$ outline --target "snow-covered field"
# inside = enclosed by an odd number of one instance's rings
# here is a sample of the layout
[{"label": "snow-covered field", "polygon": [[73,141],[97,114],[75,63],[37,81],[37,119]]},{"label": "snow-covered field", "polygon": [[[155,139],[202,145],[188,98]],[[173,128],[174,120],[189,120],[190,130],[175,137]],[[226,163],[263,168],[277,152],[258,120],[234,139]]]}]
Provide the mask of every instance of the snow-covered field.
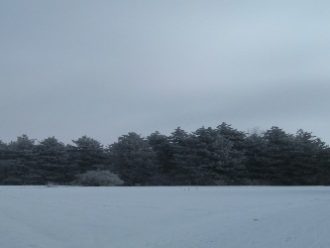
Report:
[{"label": "snow-covered field", "polygon": [[152,248],[280,248],[284,247],[297,248],[330,248],[330,188],[326,187],[138,187],[23,187],[7,187],[0,187],[0,248]]}]

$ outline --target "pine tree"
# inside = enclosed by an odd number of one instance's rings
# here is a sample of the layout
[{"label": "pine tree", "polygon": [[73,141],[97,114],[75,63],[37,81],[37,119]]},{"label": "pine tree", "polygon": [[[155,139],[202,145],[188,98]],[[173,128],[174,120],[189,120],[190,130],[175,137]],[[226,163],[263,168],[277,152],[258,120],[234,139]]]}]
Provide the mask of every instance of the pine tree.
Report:
[{"label": "pine tree", "polygon": [[126,135],[121,136],[118,141],[108,147],[110,159],[114,169],[114,172],[117,173],[124,182],[129,185],[146,185],[153,181],[153,177],[158,171],[158,165],[156,161],[156,155],[149,144],[148,141],[135,133],[131,132]]},{"label": "pine tree", "polygon": [[76,145],[74,146],[69,145],[67,148],[70,156],[69,159],[71,164],[75,164],[78,166],[81,173],[90,170],[98,169],[99,167],[103,167],[107,162],[107,157],[104,150],[103,145],[98,141],[92,138],[86,136],[82,136],[81,138],[71,141]]}]

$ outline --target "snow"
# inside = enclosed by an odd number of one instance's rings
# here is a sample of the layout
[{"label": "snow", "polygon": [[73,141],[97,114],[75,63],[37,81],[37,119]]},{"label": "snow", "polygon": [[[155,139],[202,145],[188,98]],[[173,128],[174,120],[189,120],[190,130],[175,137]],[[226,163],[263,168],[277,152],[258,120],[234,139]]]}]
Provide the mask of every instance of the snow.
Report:
[{"label": "snow", "polygon": [[220,248],[228,248],[330,248],[330,187],[324,187],[66,187],[2,186],[0,190],[0,248],[7,248],[149,248]]}]

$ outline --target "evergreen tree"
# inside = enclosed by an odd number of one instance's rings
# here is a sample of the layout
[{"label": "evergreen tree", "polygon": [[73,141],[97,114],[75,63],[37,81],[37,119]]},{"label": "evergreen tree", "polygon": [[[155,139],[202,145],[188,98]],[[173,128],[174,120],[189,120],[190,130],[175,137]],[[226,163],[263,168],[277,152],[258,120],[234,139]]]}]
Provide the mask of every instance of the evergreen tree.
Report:
[{"label": "evergreen tree", "polygon": [[158,171],[158,166],[156,160],[156,155],[149,144],[148,141],[135,133],[131,132],[126,135],[121,136],[118,141],[113,144],[109,147],[109,153],[112,164],[115,172],[119,174],[120,178],[123,179],[126,184],[131,185],[146,185],[153,181],[153,177]]},{"label": "evergreen tree", "polygon": [[217,133],[218,133],[228,140],[232,142],[233,146],[234,149],[241,150],[241,151],[244,150],[244,142],[246,137],[246,133],[239,131],[238,130],[231,127],[232,126],[224,122],[222,122],[216,129]]},{"label": "evergreen tree", "polygon": [[171,179],[174,184],[182,184],[187,185],[194,184],[194,180],[197,178],[194,178],[196,168],[195,163],[192,163],[193,157],[194,155],[192,151],[193,147],[193,137],[185,131],[179,127],[173,131],[169,137],[170,150],[172,151],[172,154],[170,162],[172,169],[170,175]]},{"label": "evergreen tree", "polygon": [[35,139],[30,139],[27,135],[23,134],[22,136],[17,137],[16,141],[13,141],[8,144],[8,154],[7,158],[11,161],[8,161],[11,166],[12,170],[12,174],[11,178],[15,178],[14,182],[15,181],[20,182],[19,184],[41,184],[40,175],[37,171],[37,165],[36,158],[34,153],[35,143]]},{"label": "evergreen tree", "polygon": [[174,169],[173,160],[173,150],[171,146],[169,138],[165,135],[163,135],[158,132],[153,133],[147,137],[149,144],[154,152],[156,156],[156,162],[159,166],[159,170],[157,175],[155,175],[155,179],[157,176],[157,180],[159,184],[163,184],[168,185],[172,184],[172,180],[171,173],[172,173]]},{"label": "evergreen tree", "polygon": [[325,171],[324,171],[322,166],[326,164],[324,160],[327,159],[323,156],[327,145],[318,138],[314,136],[310,132],[306,132],[301,129],[296,132],[295,138],[295,143],[293,144],[294,154],[292,154],[289,164],[291,168],[290,175],[293,177],[289,179],[291,183],[298,184],[317,184]]},{"label": "evergreen tree", "polygon": [[276,127],[272,127],[272,128],[266,131],[264,135],[264,138],[266,142],[265,152],[264,156],[268,159],[264,162],[267,167],[264,172],[271,177],[267,179],[274,184],[292,184],[292,173],[294,169],[290,163],[291,157],[294,151],[294,139],[293,135],[288,134],[280,128]]},{"label": "evergreen tree", "polygon": [[89,137],[85,136],[73,141],[74,145],[65,145],[52,136],[38,143],[26,135],[21,136],[8,144],[0,141],[0,184],[45,184],[49,182],[62,184],[75,183],[79,175],[88,181],[92,178],[93,182],[97,184],[112,184],[112,178],[109,173],[115,172],[124,180],[127,185],[206,185],[229,184],[266,184],[289,185],[314,185],[319,184],[330,185],[330,148],[322,141],[308,132],[299,129],[295,135],[289,134],[277,127],[273,127],[263,133],[254,133],[247,135],[243,132],[236,130],[225,122],[214,129],[202,127],[193,132],[189,133],[178,127],[168,136],[156,132],[145,138],[132,132],[122,136],[105,150],[101,143]]},{"label": "evergreen tree", "polygon": [[67,148],[69,153],[69,159],[71,164],[74,164],[79,167],[79,171],[82,173],[91,170],[98,169],[102,166],[102,170],[107,161],[107,157],[103,148],[103,145],[98,141],[92,138],[86,136],[82,136],[81,138],[71,141],[76,145],[74,146],[69,145]]},{"label": "evergreen tree", "polygon": [[42,174],[42,179],[44,183],[51,183],[49,182],[66,184],[70,182],[74,179],[74,174],[78,172],[74,165],[70,165],[68,161],[68,153],[65,145],[57,140],[55,137],[49,137],[40,142],[36,147],[35,152],[37,157],[38,167]]}]

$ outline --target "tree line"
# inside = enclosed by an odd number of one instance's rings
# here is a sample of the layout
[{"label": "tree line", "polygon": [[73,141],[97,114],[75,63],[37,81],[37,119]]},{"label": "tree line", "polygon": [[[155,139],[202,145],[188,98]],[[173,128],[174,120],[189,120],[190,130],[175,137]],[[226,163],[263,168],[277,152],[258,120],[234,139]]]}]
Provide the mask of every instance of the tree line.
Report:
[{"label": "tree line", "polygon": [[0,185],[37,185],[52,184],[75,185],[242,185],[330,185],[330,147],[320,139],[307,132],[300,129],[294,134],[288,133],[278,127],[273,127],[263,132],[246,133],[233,128],[230,124],[223,123],[215,128],[203,127],[191,132],[187,132],[178,127],[169,136],[155,132],[146,137],[131,132],[118,138],[118,141],[108,146],[104,146],[95,139],[85,136],[73,141],[73,144],[65,144],[59,141],[54,137],[50,137],[38,142],[24,134],[14,141],[7,143],[0,141]]}]

